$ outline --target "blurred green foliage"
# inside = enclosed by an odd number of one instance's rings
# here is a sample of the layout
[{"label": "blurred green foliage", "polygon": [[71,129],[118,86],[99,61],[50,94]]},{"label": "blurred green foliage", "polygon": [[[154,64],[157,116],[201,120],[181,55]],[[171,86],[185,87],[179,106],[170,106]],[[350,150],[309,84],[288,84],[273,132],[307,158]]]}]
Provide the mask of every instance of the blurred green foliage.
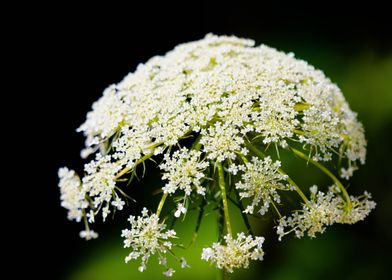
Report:
[{"label": "blurred green foliage", "polygon": [[[342,90],[352,109],[357,112],[367,131],[368,147],[367,163],[354,176],[349,189],[352,194],[359,194],[366,189],[372,193],[378,205],[368,219],[353,226],[339,225],[328,228],[324,234],[313,240],[305,238],[300,240],[289,237],[278,243],[273,232],[263,227],[264,220],[252,221],[257,227],[257,232],[266,236],[266,260],[259,264],[252,263],[251,269],[238,271],[232,275],[234,279],[251,279],[255,277],[266,279],[388,279],[389,260],[386,249],[391,245],[392,231],[392,214],[389,207],[392,203],[392,174],[391,170],[392,148],[392,53],[380,54],[371,51],[363,52],[334,51],[330,48],[319,48],[310,50],[302,47],[293,48],[297,57],[304,59],[326,73]],[[129,251],[123,248],[119,228],[114,233],[102,236],[100,241],[91,242],[86,246],[79,259],[71,262],[67,279],[78,280],[94,279],[98,280],[111,279],[115,280],[128,279],[158,279],[162,277],[162,267],[151,261],[146,272],[139,274],[137,260],[127,265],[122,261]],[[176,273],[173,279],[215,279],[220,273],[207,263],[200,260],[201,248],[208,246],[217,239],[216,217],[212,214],[204,218],[200,231],[199,237],[189,250],[177,249],[178,256],[185,256],[192,269],[181,269],[176,265]],[[195,216],[190,213],[185,222],[175,225],[182,243],[188,244],[192,236],[195,225]],[[310,179],[307,172],[298,176],[307,181],[328,184],[327,179],[314,174]],[[236,216],[236,228],[241,228],[240,216]],[[273,226],[268,222],[268,228]]]}]

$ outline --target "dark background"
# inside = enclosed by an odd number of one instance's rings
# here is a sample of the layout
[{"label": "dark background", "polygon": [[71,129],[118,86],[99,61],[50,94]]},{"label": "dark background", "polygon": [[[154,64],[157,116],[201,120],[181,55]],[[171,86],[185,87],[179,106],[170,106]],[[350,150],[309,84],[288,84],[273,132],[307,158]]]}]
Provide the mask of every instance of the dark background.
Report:
[{"label": "dark background", "polygon": [[[343,11],[341,7],[326,3],[319,7],[279,4],[273,5],[252,5],[243,1],[235,4],[225,3],[213,5],[209,2],[188,2],[178,6],[149,4],[111,8],[94,4],[89,7],[46,6],[25,7],[23,14],[10,21],[9,25],[23,20],[22,25],[9,30],[11,41],[15,43],[15,70],[19,81],[13,84],[16,100],[15,113],[24,115],[24,122],[14,122],[20,144],[5,147],[18,161],[10,167],[16,174],[12,183],[7,186],[20,202],[16,207],[13,203],[10,227],[6,230],[17,239],[9,257],[17,263],[16,274],[38,275],[51,279],[70,279],[73,269],[84,263],[84,255],[96,245],[79,240],[78,233],[81,225],[67,221],[65,210],[60,207],[57,173],[58,168],[65,165],[80,170],[84,164],[78,155],[85,139],[74,131],[83,122],[92,102],[100,97],[104,88],[119,81],[140,63],[155,55],[161,55],[170,50],[177,44],[202,38],[207,33],[224,34],[255,39],[258,44],[263,43],[285,51],[293,51],[296,55],[323,70],[341,87],[353,109],[364,123],[369,141],[368,162],[354,178],[351,185],[360,185],[373,193],[378,206],[367,220],[357,225],[329,229],[320,239],[289,242],[279,251],[273,243],[268,249],[268,257],[258,272],[263,279],[387,279],[389,254],[385,249],[391,245],[391,168],[392,118],[389,104],[392,102],[391,21],[382,6],[358,7]],[[115,222],[110,222],[98,227],[101,233],[119,234]],[[112,246],[122,246],[117,235],[117,243]],[[331,255],[326,256],[322,253],[328,251]],[[21,161],[24,171],[20,170]]]}]

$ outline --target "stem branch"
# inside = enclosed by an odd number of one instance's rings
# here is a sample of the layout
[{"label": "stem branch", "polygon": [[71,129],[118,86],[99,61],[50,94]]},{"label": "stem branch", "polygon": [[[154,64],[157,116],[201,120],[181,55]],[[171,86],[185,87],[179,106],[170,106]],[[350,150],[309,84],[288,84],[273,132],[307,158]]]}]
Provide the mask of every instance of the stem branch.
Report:
[{"label": "stem branch", "polygon": [[218,172],[219,180],[218,182],[220,187],[222,200],[223,204],[224,216],[225,217],[226,229],[228,234],[232,235],[229,213],[228,204],[226,193],[225,183],[224,174],[223,168],[221,163],[217,163]]},{"label": "stem branch", "polygon": [[333,181],[339,188],[342,192],[345,198],[349,208],[353,207],[352,206],[350,197],[347,191],[343,185],[335,175],[324,166],[318,162],[315,161],[311,159],[306,155],[300,151],[294,148],[290,147],[290,148],[293,152],[295,154],[301,158],[311,163],[332,179]]},{"label": "stem branch", "polygon": [[156,213],[159,218],[159,216],[160,214],[164,205],[166,199],[168,195],[168,193],[164,193],[159,203]]}]

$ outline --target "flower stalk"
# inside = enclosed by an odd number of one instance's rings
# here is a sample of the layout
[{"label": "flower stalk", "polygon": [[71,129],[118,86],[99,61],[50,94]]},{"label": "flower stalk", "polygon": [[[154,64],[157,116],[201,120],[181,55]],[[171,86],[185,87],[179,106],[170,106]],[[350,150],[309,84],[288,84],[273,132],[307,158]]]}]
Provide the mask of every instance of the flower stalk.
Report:
[{"label": "flower stalk", "polygon": [[232,233],[229,211],[226,190],[224,172],[223,168],[221,163],[217,163],[218,177],[218,183],[220,188],[222,201],[223,208],[224,212],[224,216],[227,234],[228,233],[231,237]]},{"label": "flower stalk", "polygon": [[337,177],[324,166],[318,162],[313,160],[300,151],[294,148],[290,147],[290,150],[295,154],[301,158],[309,162],[318,168],[329,177],[332,179],[332,180],[338,187],[342,193],[347,203],[347,208],[350,209],[352,208],[351,201],[349,194],[348,194],[346,189]]}]

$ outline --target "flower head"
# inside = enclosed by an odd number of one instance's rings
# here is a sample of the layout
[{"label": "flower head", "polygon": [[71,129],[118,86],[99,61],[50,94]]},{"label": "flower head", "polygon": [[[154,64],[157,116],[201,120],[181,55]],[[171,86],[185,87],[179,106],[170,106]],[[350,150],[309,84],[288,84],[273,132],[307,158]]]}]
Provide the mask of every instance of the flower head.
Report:
[{"label": "flower head", "polygon": [[240,192],[239,194],[241,198],[251,198],[252,202],[246,208],[243,212],[253,214],[255,207],[262,203],[258,211],[261,215],[265,214],[268,210],[270,203],[280,203],[280,197],[277,190],[289,190],[291,187],[283,183],[287,178],[288,176],[278,172],[280,165],[280,161],[273,162],[271,158],[267,157],[263,159],[259,159],[253,156],[252,161],[245,164],[245,170],[242,176],[242,180],[238,182],[235,186]]},{"label": "flower head", "polygon": [[264,237],[260,237],[256,236],[254,239],[251,235],[247,236],[243,233],[237,234],[237,239],[233,239],[230,234],[229,234],[224,237],[225,245],[219,243],[215,243],[211,246],[213,247],[203,248],[201,259],[205,260],[215,264],[219,269],[224,269],[230,272],[237,268],[248,268],[250,260],[263,260],[264,253],[262,249],[262,245],[264,241]]},{"label": "flower head", "polygon": [[204,146],[204,151],[207,152],[209,159],[215,159],[220,162],[226,159],[234,160],[236,157],[236,153],[247,154],[247,149],[243,146],[244,142],[243,135],[240,130],[234,126],[218,122],[211,126],[206,130],[202,130],[201,133],[203,136],[199,142]]},{"label": "flower head", "polygon": [[80,232],[80,237],[84,239],[89,240],[98,238],[98,234],[95,231],[87,229],[85,230]]},{"label": "flower head", "polygon": [[[124,229],[121,236],[125,238],[124,243],[124,248],[131,248],[132,252],[125,258],[125,262],[135,259],[141,258],[141,264],[139,267],[139,271],[145,271],[149,258],[153,255],[157,254],[161,257],[159,262],[167,268],[166,258],[164,256],[173,246],[171,239],[176,238],[176,232],[173,230],[166,230],[166,225],[159,222],[159,217],[155,214],[148,215],[148,210],[144,208],[140,217],[130,216],[128,219],[131,225],[131,229]],[[170,276],[175,272],[170,267],[165,273],[166,276]]]},{"label": "flower head", "polygon": [[[312,199],[304,205],[302,210],[294,212],[293,216],[281,218],[277,227],[277,233],[279,236],[279,241],[285,235],[293,231],[295,232],[296,237],[301,238],[306,232],[309,237],[315,237],[317,233],[323,233],[326,226],[331,225],[335,223],[352,224],[364,219],[376,205],[375,201],[371,201],[371,195],[367,192],[363,195],[358,197],[350,196],[350,205],[338,194],[336,186],[332,186],[327,193],[322,192],[317,190],[317,187],[313,186],[311,190],[312,194]],[[285,228],[291,228],[290,230],[285,232]]]},{"label": "flower head", "polygon": [[201,151],[189,150],[185,147],[175,152],[170,156],[169,154],[165,154],[164,161],[159,167],[164,171],[162,179],[169,181],[163,188],[163,191],[167,193],[172,194],[179,190],[183,191],[187,197],[190,195],[193,189],[199,194],[204,195],[205,191],[205,188],[201,186],[201,179],[205,176],[203,172],[209,165],[209,162],[200,159],[201,155]]},{"label": "flower head", "polygon": [[71,220],[75,219],[76,221],[80,221],[83,216],[83,209],[86,209],[88,207],[88,203],[85,198],[85,192],[83,191],[81,181],[79,177],[76,172],[65,167],[59,169],[58,174],[60,180],[59,184],[61,196],[61,206],[68,210],[68,218]]},{"label": "flower head", "polygon": [[[293,231],[297,237],[308,236],[313,237],[335,222],[351,224],[364,219],[375,206],[368,193],[358,197],[350,196],[335,174],[348,180],[360,164],[365,164],[366,144],[363,127],[345,100],[340,89],[321,72],[304,61],[264,45],[256,46],[253,40],[208,34],[204,39],[180,45],[165,55],[154,57],[129,74],[119,83],[108,87],[101,98],[94,103],[85,121],[78,130],[86,136],[86,146],[80,155],[93,158],[84,167],[84,177],[79,177],[74,171],[63,168],[59,170],[61,205],[68,210],[68,218],[79,222],[83,219],[87,228],[79,234],[87,240],[99,236],[88,227],[99,213],[105,221],[109,214],[125,208],[124,197],[129,197],[127,188],[134,178],[141,179],[140,170],[147,171],[145,162],[151,160],[162,170],[163,194],[156,213],[149,215],[145,207],[139,217],[129,216],[131,228],[123,230],[124,246],[132,250],[124,260],[141,259],[139,270],[144,271],[151,256],[156,255],[159,263],[165,267],[163,275],[172,276],[175,270],[168,266],[167,251],[171,254],[176,231],[168,229],[158,216],[165,212],[175,214],[161,219],[174,220],[192,210],[199,211],[195,235],[206,212],[220,209],[220,228],[225,227],[228,234],[220,237],[222,241],[202,250],[202,258],[231,273],[235,268],[248,267],[250,260],[262,260],[264,253],[262,249],[264,238],[240,233],[233,239],[228,200],[239,208],[249,233],[253,231],[246,214],[263,215],[270,209],[280,216],[281,192],[293,191],[303,204],[302,209],[280,219],[277,228],[279,238]],[[312,186],[309,199],[300,183],[294,182],[281,162],[274,159],[275,155],[283,162],[287,156],[293,155],[317,167],[334,182],[335,186],[324,192]],[[164,205],[167,199],[175,201],[176,205],[167,212]],[[185,260],[174,256],[183,268],[188,266]],[[280,149],[284,150],[284,156],[280,159]],[[323,163],[327,161],[334,161],[326,167]]]},{"label": "flower head", "polygon": [[[342,213],[342,214],[336,222],[346,224],[353,224],[357,222],[365,219],[376,206],[377,204],[370,199],[372,198],[371,194],[365,191],[364,194],[357,197],[353,196],[350,196],[351,203],[351,207]],[[341,199],[337,207],[344,209],[345,205]]]}]

